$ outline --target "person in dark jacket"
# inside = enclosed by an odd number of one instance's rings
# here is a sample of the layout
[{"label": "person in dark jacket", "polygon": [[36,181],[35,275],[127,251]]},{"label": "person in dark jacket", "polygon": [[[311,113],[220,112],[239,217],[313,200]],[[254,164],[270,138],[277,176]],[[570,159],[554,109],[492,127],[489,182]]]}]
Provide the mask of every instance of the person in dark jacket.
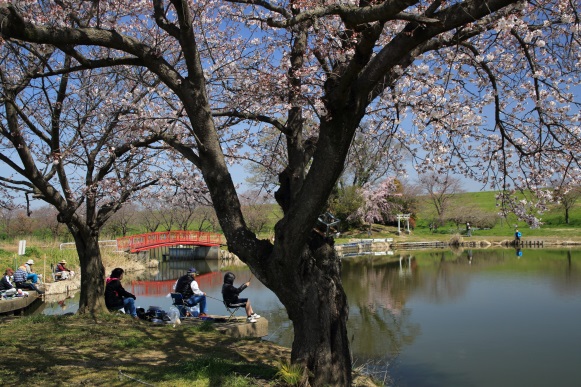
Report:
[{"label": "person in dark jacket", "polygon": [[175,286],[175,291],[182,294],[183,298],[190,307],[199,304],[201,313],[200,312],[199,317],[207,317],[207,308],[206,293],[200,290],[199,286],[195,278],[198,274],[197,270],[192,267],[187,272],[187,273],[178,279]]},{"label": "person in dark jacket", "polygon": [[227,272],[224,276],[224,283],[222,289],[222,294],[224,302],[228,306],[245,306],[246,313],[247,317],[247,321],[254,323],[261,316],[255,313],[254,314],[249,298],[240,298],[239,294],[250,285],[250,280],[237,288],[233,284],[236,277],[232,272]]},{"label": "person in dark jacket", "polygon": [[105,301],[106,305],[109,310],[118,310],[124,307],[125,313],[130,314],[133,318],[137,318],[137,312],[134,301],[137,297],[124,289],[121,283],[123,277],[124,271],[122,268],[115,268],[106,280],[105,293]]},{"label": "person in dark jacket", "polygon": [[7,268],[1,280],[0,281],[0,291],[6,291],[12,289],[16,290],[10,281],[10,277],[13,275],[14,271],[10,268]]}]

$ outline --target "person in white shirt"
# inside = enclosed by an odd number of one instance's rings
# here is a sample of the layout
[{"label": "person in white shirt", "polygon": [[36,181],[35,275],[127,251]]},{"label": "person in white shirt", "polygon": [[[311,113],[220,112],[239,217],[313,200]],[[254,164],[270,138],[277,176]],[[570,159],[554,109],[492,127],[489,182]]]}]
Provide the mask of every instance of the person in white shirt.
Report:
[{"label": "person in white shirt", "polygon": [[199,317],[207,317],[207,310],[206,293],[200,290],[198,283],[195,279],[198,274],[197,270],[193,267],[188,270],[187,274],[178,279],[175,286],[175,291],[182,294],[184,300],[189,306],[200,305],[200,312]]}]

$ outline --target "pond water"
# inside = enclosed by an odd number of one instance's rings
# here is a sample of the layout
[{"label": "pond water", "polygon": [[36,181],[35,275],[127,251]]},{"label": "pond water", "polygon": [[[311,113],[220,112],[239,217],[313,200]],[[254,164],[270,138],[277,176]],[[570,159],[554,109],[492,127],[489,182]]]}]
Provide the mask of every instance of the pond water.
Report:
[{"label": "pond water", "polygon": [[[391,256],[371,256],[351,257],[343,260],[343,280],[350,307],[349,332],[355,364],[391,386],[579,386],[579,369],[581,362],[581,249],[527,249],[519,253],[510,249],[487,249],[454,251],[449,250],[396,252]],[[191,262],[163,263],[159,271],[145,274],[133,279],[125,278],[125,288],[137,295],[137,304],[146,308],[153,305],[169,310],[172,301],[167,296],[176,278],[192,266]],[[251,299],[255,310],[269,320],[269,335],[265,339],[290,347],[292,343],[292,326],[279,300],[255,278],[243,295]],[[200,287],[209,294],[209,313],[224,314],[225,310],[219,299],[223,275],[216,262],[196,261],[194,265],[205,274],[198,277]],[[43,305],[42,314],[57,314],[76,311],[77,297]],[[243,267],[234,269],[237,285],[251,279],[250,271]]]}]

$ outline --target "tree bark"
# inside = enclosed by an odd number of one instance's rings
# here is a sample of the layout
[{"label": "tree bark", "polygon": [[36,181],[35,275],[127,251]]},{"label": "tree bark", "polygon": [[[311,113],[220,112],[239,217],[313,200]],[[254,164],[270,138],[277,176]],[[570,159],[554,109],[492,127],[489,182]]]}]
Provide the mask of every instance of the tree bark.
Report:
[{"label": "tree bark", "polygon": [[292,345],[291,360],[293,364],[299,364],[309,371],[308,381],[311,386],[350,386],[352,381],[351,370],[352,365],[347,332],[348,308],[346,296],[341,281],[341,262],[332,245],[332,240],[325,238],[313,231],[308,244],[299,255],[277,244],[272,256],[277,257],[276,269],[268,272],[266,281],[285,306],[294,329],[294,340]]},{"label": "tree bark", "polygon": [[107,311],[104,300],[104,287],[105,269],[103,265],[98,240],[98,234],[87,230],[75,230],[69,227],[74,238],[80,262],[81,273],[81,287],[78,314],[94,314]]}]

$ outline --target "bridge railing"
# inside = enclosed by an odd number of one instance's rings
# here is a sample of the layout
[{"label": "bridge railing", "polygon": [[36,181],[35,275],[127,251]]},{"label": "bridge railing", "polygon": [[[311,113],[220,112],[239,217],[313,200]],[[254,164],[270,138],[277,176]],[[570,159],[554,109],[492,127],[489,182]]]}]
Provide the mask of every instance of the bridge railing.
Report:
[{"label": "bridge railing", "polygon": [[182,244],[190,244],[206,246],[217,246],[225,243],[224,235],[217,233],[198,231],[190,231],[176,230],[178,231],[155,232],[135,235],[119,238],[117,240],[117,245],[119,250],[128,250],[132,252],[136,252],[160,246],[168,246]]}]

